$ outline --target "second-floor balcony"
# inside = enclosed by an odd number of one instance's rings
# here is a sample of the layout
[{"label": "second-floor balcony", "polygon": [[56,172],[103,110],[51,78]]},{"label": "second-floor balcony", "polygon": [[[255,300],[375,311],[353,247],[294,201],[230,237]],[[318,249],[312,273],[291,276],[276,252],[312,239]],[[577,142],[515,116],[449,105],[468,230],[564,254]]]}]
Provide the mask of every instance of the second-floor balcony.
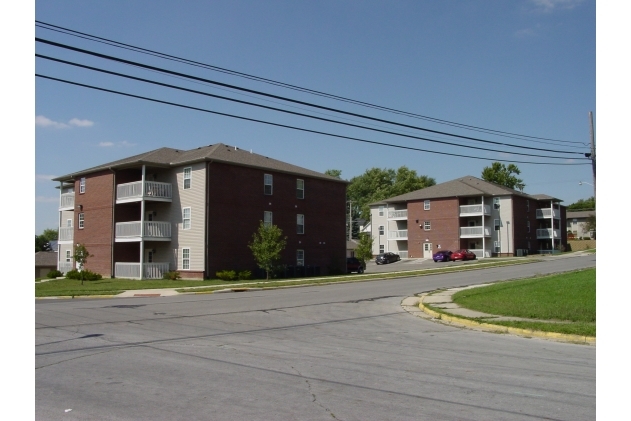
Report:
[{"label": "second-floor balcony", "polygon": [[537,229],[536,232],[537,239],[560,239],[561,237],[560,229],[544,228],[542,229]]},{"label": "second-floor balcony", "polygon": [[59,227],[58,241],[63,242],[67,242],[65,241],[71,242],[73,239],[74,231],[74,227]]},{"label": "second-floor balcony", "polygon": [[536,218],[539,219],[552,219],[550,218],[559,219],[560,217],[560,213],[558,209],[552,208],[543,208],[541,209],[536,209]]},{"label": "second-floor balcony", "polygon": [[407,219],[408,214],[408,210],[390,210],[392,211],[388,211],[388,219]]},{"label": "second-floor balcony", "polygon": [[388,231],[388,239],[391,240],[407,240],[408,234],[408,230],[398,230],[396,231]]},{"label": "second-floor balcony", "polygon": [[150,241],[171,241],[171,222],[153,221],[147,221],[143,222],[139,221],[131,221],[129,222],[124,222],[116,223],[115,230],[115,238],[117,242],[130,242],[143,240]]},{"label": "second-floor balcony", "polygon": [[491,215],[491,205],[475,204],[473,205],[466,205],[460,206],[460,216],[474,216]]},{"label": "second-floor balcony", "polygon": [[75,205],[75,196],[74,192],[70,193],[64,193],[60,195],[60,199],[59,210],[73,210]]},{"label": "second-floor balcony", "polygon": [[491,237],[491,232],[489,228],[484,226],[470,226],[466,227],[460,227],[460,238],[474,238]]},{"label": "second-floor balcony", "polygon": [[139,201],[143,199],[147,200],[171,202],[172,200],[172,184],[152,181],[145,181],[143,186],[143,181],[135,181],[137,182],[126,183],[117,185],[117,190],[116,199],[117,203],[121,203]]}]

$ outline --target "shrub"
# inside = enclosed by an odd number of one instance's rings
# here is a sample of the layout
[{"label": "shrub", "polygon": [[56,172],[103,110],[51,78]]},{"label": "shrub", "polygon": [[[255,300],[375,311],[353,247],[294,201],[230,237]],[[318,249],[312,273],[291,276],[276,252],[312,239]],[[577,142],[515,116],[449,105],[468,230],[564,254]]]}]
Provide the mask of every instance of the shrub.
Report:
[{"label": "shrub", "polygon": [[181,276],[179,272],[177,271],[168,271],[163,274],[163,279],[170,280],[176,280],[181,279]]},{"label": "shrub", "polygon": [[250,279],[252,275],[251,271],[247,270],[243,271],[240,271],[238,274],[238,279],[241,280],[248,280]]},{"label": "shrub", "polygon": [[220,279],[226,281],[232,281],[236,279],[237,279],[237,275],[235,271],[231,270],[222,270],[224,271],[220,271],[216,272],[216,277]]},{"label": "shrub", "polygon": [[67,272],[66,273],[66,278],[71,279],[80,279],[79,271],[77,269],[73,269]]},{"label": "shrub", "polygon": [[55,278],[63,276],[63,273],[58,270],[55,269],[48,272],[47,277],[48,278]]},{"label": "shrub", "polygon": [[76,269],[74,269],[66,273],[66,278],[70,279],[79,280],[83,279],[84,280],[93,281],[102,279],[102,275],[91,271],[87,270],[80,271]]}]

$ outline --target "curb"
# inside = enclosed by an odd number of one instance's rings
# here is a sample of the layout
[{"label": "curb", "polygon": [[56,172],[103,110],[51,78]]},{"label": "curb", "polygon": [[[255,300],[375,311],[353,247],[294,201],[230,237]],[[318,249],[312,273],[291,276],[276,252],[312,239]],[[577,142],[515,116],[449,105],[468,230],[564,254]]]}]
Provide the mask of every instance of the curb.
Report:
[{"label": "curb", "polygon": [[452,315],[437,312],[426,307],[423,303],[424,296],[420,297],[418,307],[422,311],[438,321],[463,327],[497,333],[506,333],[529,338],[537,338],[553,340],[563,342],[585,344],[592,345],[596,345],[596,338],[594,337],[540,331],[510,327],[483,322],[478,322],[471,320],[462,318]]}]

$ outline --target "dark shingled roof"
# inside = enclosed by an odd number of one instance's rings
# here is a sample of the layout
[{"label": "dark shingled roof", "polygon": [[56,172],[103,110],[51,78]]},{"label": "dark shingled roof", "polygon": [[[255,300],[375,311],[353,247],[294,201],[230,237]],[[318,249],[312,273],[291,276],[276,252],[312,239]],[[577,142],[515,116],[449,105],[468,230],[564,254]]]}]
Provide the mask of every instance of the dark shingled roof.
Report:
[{"label": "dark shingled roof", "polygon": [[454,197],[458,197],[479,196],[483,195],[490,196],[513,195],[520,196],[536,200],[545,200],[545,199],[558,201],[560,200],[544,195],[531,195],[471,176],[466,176],[460,178],[390,198],[369,205],[375,205],[391,203],[443,198]]},{"label": "dark shingled roof", "polygon": [[234,147],[220,143],[185,151],[165,147],[144,153],[58,177],[52,180],[57,181],[69,181],[90,173],[110,169],[120,169],[145,165],[161,167],[175,167],[202,161],[210,161],[243,166],[265,169],[346,183],[347,181],[321,173],[290,164]]},{"label": "dark shingled roof", "polygon": [[57,266],[57,251],[42,251],[35,253],[35,266]]},{"label": "dark shingled roof", "polygon": [[569,209],[568,208],[566,215],[567,220],[574,218],[586,218],[592,215],[593,215],[597,214],[595,210],[587,210],[573,211]]}]

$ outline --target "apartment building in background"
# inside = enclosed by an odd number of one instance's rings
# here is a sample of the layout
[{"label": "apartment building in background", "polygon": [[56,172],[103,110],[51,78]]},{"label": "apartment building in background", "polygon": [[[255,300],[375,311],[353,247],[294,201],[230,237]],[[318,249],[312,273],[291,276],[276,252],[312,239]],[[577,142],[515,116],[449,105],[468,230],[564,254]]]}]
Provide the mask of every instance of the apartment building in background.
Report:
[{"label": "apartment building in background", "polygon": [[279,226],[288,240],[280,263],[290,266],[310,269],[321,274],[345,270],[346,239],[345,234],[345,211],[346,181],[224,144],[220,143],[189,150],[180,150],[165,147],[55,178],[60,188],[58,266],[60,271],[65,272],[75,267],[72,257],[75,244],[84,244],[90,253],[86,268],[107,277],[143,279],[160,278],[167,271],[179,271],[183,278],[198,279],[213,277],[220,270],[250,270],[255,273],[257,266],[248,244],[261,221]]},{"label": "apartment building in background", "polygon": [[398,254],[403,258],[432,258],[433,253],[443,250],[471,249],[479,258],[499,256],[519,256],[536,253],[557,253],[561,245],[567,245],[566,209],[557,198],[541,194],[531,195],[471,176],[467,176],[370,204],[371,214],[371,234],[373,238],[373,255],[390,251]]}]

